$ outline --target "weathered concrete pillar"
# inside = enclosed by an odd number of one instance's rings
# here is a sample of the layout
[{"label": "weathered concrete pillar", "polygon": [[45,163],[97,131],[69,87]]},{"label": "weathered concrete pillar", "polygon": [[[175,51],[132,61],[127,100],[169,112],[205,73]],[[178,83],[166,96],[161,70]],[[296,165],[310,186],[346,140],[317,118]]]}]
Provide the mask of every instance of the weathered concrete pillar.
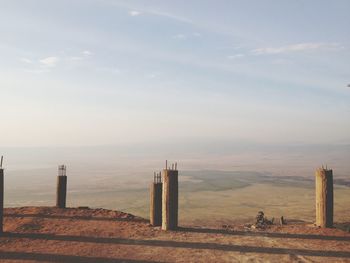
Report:
[{"label": "weathered concrete pillar", "polygon": [[316,180],[315,178],[316,186],[316,225],[322,227],[333,227],[333,175],[332,170],[322,168],[324,167],[317,169],[315,174]]},{"label": "weathered concrete pillar", "polygon": [[150,224],[154,226],[161,226],[162,224],[162,190],[161,173],[154,175],[154,180],[150,188]]},{"label": "weathered concrete pillar", "polygon": [[162,204],[162,230],[175,230],[178,226],[178,175],[177,166],[175,163],[175,170],[173,164],[171,169],[170,167],[163,170],[163,183]]},{"label": "weathered concrete pillar", "polygon": [[59,168],[59,174],[57,178],[57,183],[56,202],[56,207],[61,208],[66,208],[66,199],[67,185],[66,166],[64,165],[60,165]]},{"label": "weathered concrete pillar", "polygon": [[3,223],[4,205],[4,171],[1,167],[0,170],[0,233],[3,233]]}]

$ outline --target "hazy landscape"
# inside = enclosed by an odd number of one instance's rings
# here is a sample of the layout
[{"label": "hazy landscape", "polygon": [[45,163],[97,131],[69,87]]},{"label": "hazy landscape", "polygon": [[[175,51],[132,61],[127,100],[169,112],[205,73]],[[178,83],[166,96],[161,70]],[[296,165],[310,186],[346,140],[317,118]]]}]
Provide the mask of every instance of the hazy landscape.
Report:
[{"label": "hazy landscape", "polygon": [[[9,158],[5,172],[5,203],[4,232],[0,239],[0,259],[5,262],[22,261],[47,262],[112,262],[138,263],[143,262],[342,262],[349,262],[350,220],[349,200],[350,188],[349,162],[350,145],[312,145],[295,147],[245,147],[237,145],[227,149],[225,154],[209,154],[204,151],[188,154],[179,149],[172,154],[153,148],[152,154],[146,151],[120,147],[49,148],[6,148],[6,154]],[[153,177],[153,171],[158,171],[164,166],[163,155],[174,159],[178,155],[187,158],[179,159],[179,226],[176,231],[165,231],[149,225],[149,187]],[[334,228],[320,228],[315,226],[315,192],[314,171],[320,164],[321,160],[328,160],[328,166],[334,168]],[[67,164],[68,188],[66,209],[54,208],[56,193],[57,160]],[[265,229],[253,229],[256,214],[262,209],[270,220],[273,216],[277,221]],[[278,222],[282,215],[288,224],[282,226]]]},{"label": "hazy landscape", "polygon": [[[315,213],[314,170],[321,165],[327,165],[334,170],[335,194],[335,222],[350,222],[350,212],[348,205],[350,190],[350,165],[348,161],[350,154],[350,145],[322,145],[266,148],[262,149],[257,146],[236,146],[227,147],[225,154],[208,154],[201,150],[198,155],[185,153],[186,150],[177,149],[171,155],[160,148],[149,154],[145,149],[134,147],[96,147],[74,148],[6,148],[8,160],[5,181],[5,207],[26,206],[49,206],[55,203],[57,165],[64,162],[68,167],[68,206],[88,206],[94,208],[104,208],[128,212],[145,218],[149,218],[149,187],[154,172],[164,168],[164,160],[163,155],[178,160],[180,172],[179,198],[180,206],[179,212],[180,224],[216,225],[222,223],[253,221],[257,212],[263,210],[268,217],[278,218],[283,215],[286,219],[301,220],[313,222]],[[188,157],[183,160],[175,156]],[[138,150],[139,154],[129,154]]]},{"label": "hazy landscape", "polygon": [[350,262],[350,30],[350,0],[309,0],[287,1],[265,0],[30,0],[0,0],[0,262],[89,262],[93,263],[218,262]]}]

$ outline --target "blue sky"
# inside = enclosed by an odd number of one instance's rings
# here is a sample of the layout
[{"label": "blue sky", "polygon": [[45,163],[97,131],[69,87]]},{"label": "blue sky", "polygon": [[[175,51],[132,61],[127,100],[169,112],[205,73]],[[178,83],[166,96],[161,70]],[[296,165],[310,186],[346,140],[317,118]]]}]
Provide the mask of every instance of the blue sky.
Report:
[{"label": "blue sky", "polygon": [[132,1],[103,0],[47,1],[0,0],[0,117],[1,121],[0,146],[52,146],[107,145],[171,141],[178,143],[192,141],[231,141],[257,143],[350,143],[350,123],[350,54],[350,1]]}]

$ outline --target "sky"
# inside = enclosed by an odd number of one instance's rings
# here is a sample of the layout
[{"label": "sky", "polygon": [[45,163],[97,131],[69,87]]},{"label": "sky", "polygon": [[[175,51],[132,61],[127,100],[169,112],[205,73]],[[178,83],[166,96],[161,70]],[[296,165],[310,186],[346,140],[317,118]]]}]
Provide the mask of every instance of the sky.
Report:
[{"label": "sky", "polygon": [[215,143],[238,142],[269,144],[350,144],[350,40],[350,1],[297,0],[293,1],[265,0],[232,1],[180,0],[175,1],[97,0],[26,0],[0,0],[0,147],[115,145],[171,142],[178,145],[194,141]]}]

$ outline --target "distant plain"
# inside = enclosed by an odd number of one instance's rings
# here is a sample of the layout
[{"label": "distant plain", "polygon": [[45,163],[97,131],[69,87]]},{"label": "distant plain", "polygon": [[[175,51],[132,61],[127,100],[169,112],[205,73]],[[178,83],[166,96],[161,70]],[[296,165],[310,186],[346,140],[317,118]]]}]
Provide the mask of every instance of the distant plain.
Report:
[{"label": "distant plain", "polygon": [[350,152],[350,146],[332,147],[319,147],[289,148],[285,150],[278,149],[258,150],[239,150],[223,155],[214,154],[210,156],[202,154],[159,153],[131,155],[125,154],[126,150],[110,148],[104,149],[99,148],[79,149],[47,149],[31,150],[7,149],[8,164],[5,173],[5,207],[34,206],[49,206],[55,204],[55,188],[58,163],[65,163],[68,167],[68,206],[87,206],[95,208],[99,207],[123,211],[147,218],[149,214],[149,186],[152,181],[154,171],[160,171],[164,166],[162,157],[178,161],[180,174],[179,178],[180,225],[213,225],[243,222],[253,222],[258,211],[263,210],[268,218],[284,216],[287,220],[313,222],[314,218],[314,170],[325,161],[334,169],[335,195],[335,222],[350,222],[349,200],[350,192],[350,167],[348,163]]}]

